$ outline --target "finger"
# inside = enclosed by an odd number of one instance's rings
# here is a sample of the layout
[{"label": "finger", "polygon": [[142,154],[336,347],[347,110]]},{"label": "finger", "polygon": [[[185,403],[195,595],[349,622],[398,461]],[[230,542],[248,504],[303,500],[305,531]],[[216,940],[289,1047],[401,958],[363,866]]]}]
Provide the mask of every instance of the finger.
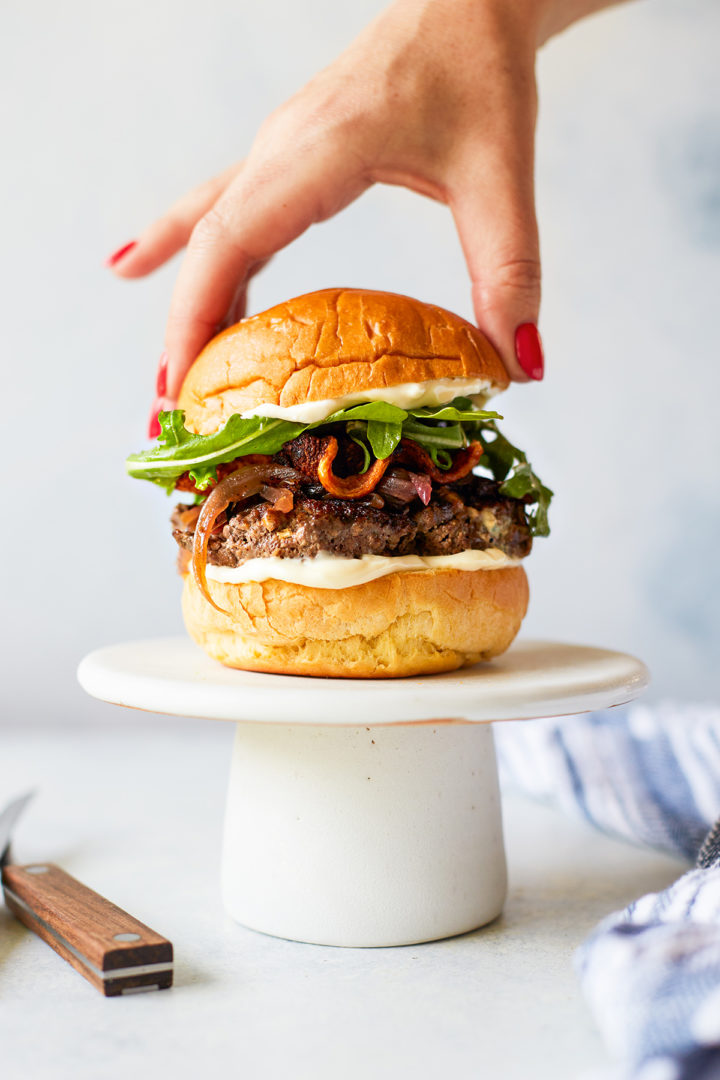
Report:
[{"label": "finger", "polygon": [[512,379],[519,381],[542,377],[542,352],[536,328],[540,306],[541,276],[538,234],[534,203],[532,145],[532,139],[524,153],[517,147],[496,152],[480,149],[463,171],[458,190],[450,195],[450,203],[471,277],[473,306],[478,326],[496,347]]},{"label": "finger", "polygon": [[247,304],[247,297],[250,280],[260,272],[270,260],[266,259],[254,266],[249,273],[248,278],[237,290],[227,314],[224,325],[228,327],[236,323],[246,316]]},{"label": "finger", "polygon": [[241,297],[250,275],[266,260],[304,232],[310,225],[333,215],[359,195],[371,183],[355,169],[346,147],[331,141],[291,159],[266,160],[256,163],[250,161],[210,211],[199,222],[194,230],[176,283],[167,324],[166,345],[169,357],[168,394],[177,397],[185,374],[195,358],[227,318],[235,297]]},{"label": "finger", "polygon": [[247,308],[247,300],[248,286],[244,282],[241,287],[237,289],[230,306],[224,323],[224,327],[229,327],[241,320],[245,316]]},{"label": "finger", "polygon": [[108,258],[106,265],[117,275],[126,278],[137,278],[149,274],[167,261],[186,245],[196,224],[210,209],[242,168],[242,163],[236,163],[221,173],[187,193],[174,203],[166,213],[152,224],[131,245],[126,245]]}]

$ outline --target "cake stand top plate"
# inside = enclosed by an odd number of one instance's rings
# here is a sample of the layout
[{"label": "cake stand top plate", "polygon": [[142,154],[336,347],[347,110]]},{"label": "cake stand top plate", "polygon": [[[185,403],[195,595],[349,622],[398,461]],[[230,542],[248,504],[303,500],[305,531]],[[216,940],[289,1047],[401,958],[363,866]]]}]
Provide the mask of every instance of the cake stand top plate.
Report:
[{"label": "cake stand top plate", "polygon": [[647,668],[633,656],[600,648],[541,641],[517,641],[506,654],[491,662],[445,674],[411,678],[367,680],[315,678],[257,673],[224,668],[184,636],[124,643],[96,650],[84,658],[78,669],[79,682],[90,695],[108,702],[155,712],[223,720],[351,726],[401,723],[450,719],[485,722],[577,713],[618,705],[636,698],[648,683]]}]

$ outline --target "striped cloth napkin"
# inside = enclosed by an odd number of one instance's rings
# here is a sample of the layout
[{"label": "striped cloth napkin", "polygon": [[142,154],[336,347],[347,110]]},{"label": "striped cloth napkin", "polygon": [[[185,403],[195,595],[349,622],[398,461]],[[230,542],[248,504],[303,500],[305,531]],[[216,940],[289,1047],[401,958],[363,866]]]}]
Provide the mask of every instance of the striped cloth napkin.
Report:
[{"label": "striped cloth napkin", "polygon": [[620,1059],[622,1080],[720,1080],[720,820],[720,708],[666,704],[654,708],[642,705],[577,716],[495,726],[502,782],[584,818],[607,833],[688,858],[696,865],[668,889],[641,898],[605,919],[576,953],[576,965],[584,992],[609,1049]]}]

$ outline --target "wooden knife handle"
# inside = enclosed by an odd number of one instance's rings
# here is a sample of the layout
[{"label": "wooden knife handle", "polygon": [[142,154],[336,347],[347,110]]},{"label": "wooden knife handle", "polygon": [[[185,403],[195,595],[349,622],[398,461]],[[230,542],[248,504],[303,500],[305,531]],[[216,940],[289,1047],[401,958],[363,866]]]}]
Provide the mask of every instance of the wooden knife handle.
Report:
[{"label": "wooden knife handle", "polygon": [[6,904],[18,919],[37,934],[106,996],[170,987],[173,979],[173,946],[169,941],[51,863],[37,863],[24,866],[10,865],[2,869],[2,882]]}]

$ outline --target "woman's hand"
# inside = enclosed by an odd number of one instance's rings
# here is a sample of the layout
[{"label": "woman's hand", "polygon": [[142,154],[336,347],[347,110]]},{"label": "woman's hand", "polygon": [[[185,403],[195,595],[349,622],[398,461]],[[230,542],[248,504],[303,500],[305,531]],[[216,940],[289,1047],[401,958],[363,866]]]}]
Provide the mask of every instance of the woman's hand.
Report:
[{"label": "woman's hand", "polygon": [[[185,196],[135,241],[107,260],[116,274],[130,279],[150,273],[187,244],[172,300],[166,332],[167,375],[159,379],[160,407],[173,403],[192,360],[223,324],[243,316],[248,280],[268,259],[315,223],[331,217],[376,182],[402,185],[450,206],[469,268],[476,322],[498,349],[513,379],[542,378],[543,360],[536,324],[540,298],[540,268],[533,185],[534,132],[536,113],[534,62],[538,43],[564,21],[557,10],[580,7],[577,0],[396,0],[340,57],[265,121],[246,159]],[[605,5],[599,0],[584,0],[584,10]]]}]

